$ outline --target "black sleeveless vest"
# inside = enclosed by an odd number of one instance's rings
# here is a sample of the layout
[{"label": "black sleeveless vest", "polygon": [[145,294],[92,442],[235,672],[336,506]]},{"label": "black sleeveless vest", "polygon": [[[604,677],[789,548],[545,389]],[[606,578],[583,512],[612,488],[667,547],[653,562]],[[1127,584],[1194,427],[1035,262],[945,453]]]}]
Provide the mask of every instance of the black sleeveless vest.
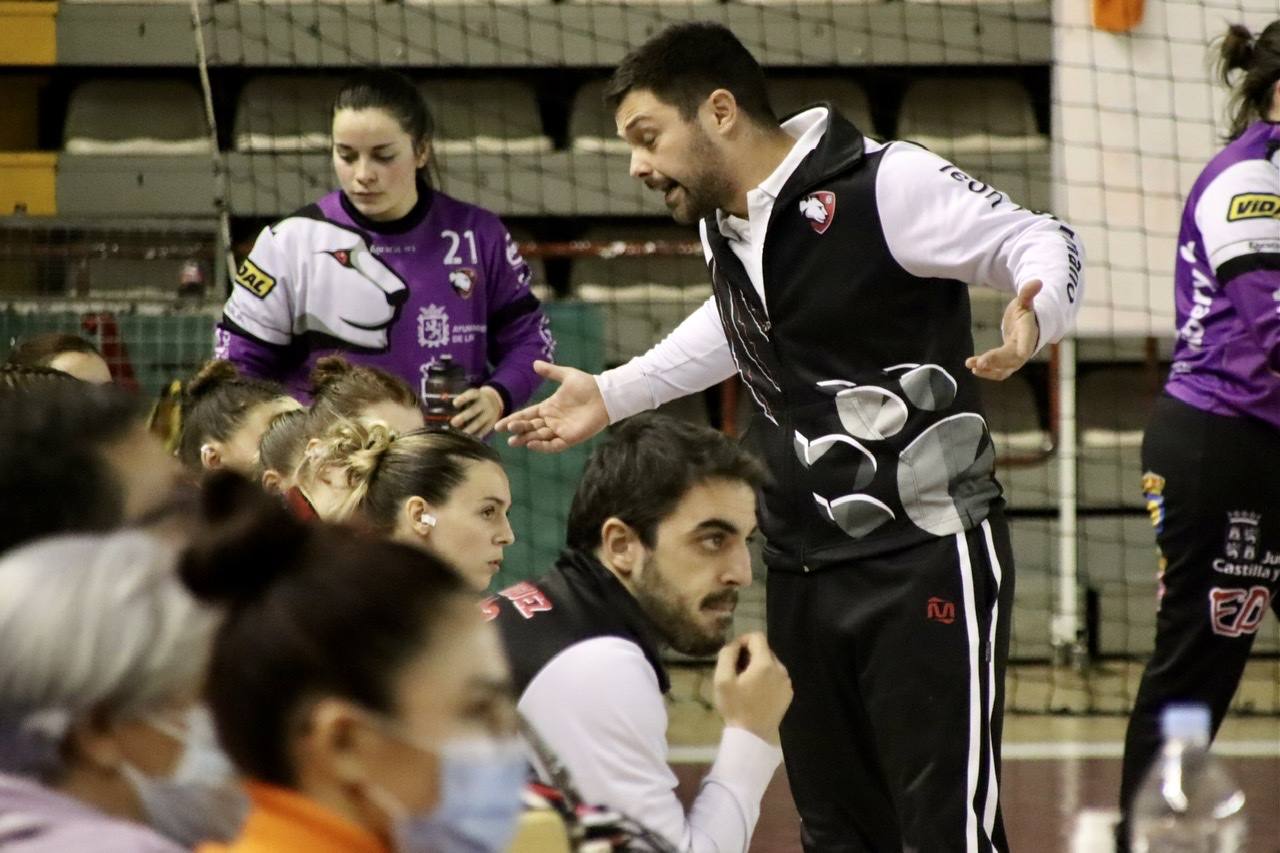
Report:
[{"label": "black sleeveless vest", "polygon": [[768,463],[772,479],[764,491],[760,518],[770,569],[807,571],[961,532],[981,523],[1002,493],[994,477],[994,450],[980,403],[977,381],[963,363],[973,352],[968,287],[961,281],[916,277],[902,268],[889,250],[877,208],[876,179],[884,148],[867,154],[862,133],[828,106],[830,122],[819,144],[798,166],[777,198],[764,237],[763,276],[768,312],[713,216],[704,221],[715,300],[738,370],[759,411],[748,438]]}]

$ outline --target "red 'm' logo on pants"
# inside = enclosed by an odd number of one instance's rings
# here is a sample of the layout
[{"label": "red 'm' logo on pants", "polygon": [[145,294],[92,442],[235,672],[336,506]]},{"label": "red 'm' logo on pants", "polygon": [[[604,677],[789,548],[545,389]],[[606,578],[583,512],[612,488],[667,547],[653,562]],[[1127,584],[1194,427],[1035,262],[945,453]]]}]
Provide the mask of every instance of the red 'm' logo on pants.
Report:
[{"label": "red 'm' logo on pants", "polygon": [[935,596],[928,599],[927,604],[927,619],[944,624],[952,624],[956,617],[956,611],[954,603]]}]

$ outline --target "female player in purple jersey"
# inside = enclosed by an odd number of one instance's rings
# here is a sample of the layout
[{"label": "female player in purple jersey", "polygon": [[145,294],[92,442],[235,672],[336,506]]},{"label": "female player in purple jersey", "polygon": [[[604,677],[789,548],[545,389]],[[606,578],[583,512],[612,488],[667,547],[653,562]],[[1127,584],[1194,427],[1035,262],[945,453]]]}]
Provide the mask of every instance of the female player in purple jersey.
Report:
[{"label": "female player in purple jersey", "polygon": [[1127,810],[1145,771],[1159,749],[1159,713],[1171,701],[1200,701],[1211,706],[1215,733],[1237,687],[1259,625],[1280,598],[1280,21],[1275,21],[1255,38],[1244,26],[1232,26],[1222,44],[1220,69],[1225,83],[1233,70],[1245,71],[1235,88],[1230,143],[1207,165],[1191,189],[1182,218],[1175,281],[1178,333],[1171,372],[1146,433],[1143,448],[1143,486],[1161,554],[1161,584],[1154,655],[1143,675],[1126,739],[1120,806]]},{"label": "female player in purple jersey", "polygon": [[249,374],[281,381],[294,393],[304,394],[307,377],[318,358],[339,352],[354,363],[376,366],[404,379],[423,396],[428,368],[446,355],[464,368],[470,389],[457,397],[453,426],[477,436],[486,434],[502,414],[524,404],[539,383],[531,362],[551,357],[554,344],[538,300],[530,290],[530,269],[497,215],[434,190],[425,176],[431,157],[432,120],[424,100],[408,79],[394,71],[370,70],[351,79],[339,92],[333,107],[333,164],[341,188],[264,229],[238,271],[217,332],[217,352]]}]

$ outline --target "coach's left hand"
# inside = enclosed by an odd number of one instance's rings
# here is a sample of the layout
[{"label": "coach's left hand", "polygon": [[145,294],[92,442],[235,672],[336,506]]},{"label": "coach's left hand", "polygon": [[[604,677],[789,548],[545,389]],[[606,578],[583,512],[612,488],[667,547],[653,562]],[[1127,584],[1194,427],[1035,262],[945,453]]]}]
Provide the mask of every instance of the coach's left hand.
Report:
[{"label": "coach's left hand", "polygon": [[1039,340],[1039,326],[1033,307],[1033,300],[1042,288],[1042,281],[1034,280],[1023,285],[1017,296],[1006,308],[1001,323],[1003,342],[1001,346],[967,359],[965,365],[978,377],[997,381],[1006,379],[1023,366],[1036,350]]},{"label": "coach's left hand", "polygon": [[461,411],[451,419],[450,424],[453,428],[460,430],[478,438],[485,438],[503,413],[503,401],[498,391],[490,386],[486,385],[478,388],[472,388],[458,395],[454,400],[454,406]]}]

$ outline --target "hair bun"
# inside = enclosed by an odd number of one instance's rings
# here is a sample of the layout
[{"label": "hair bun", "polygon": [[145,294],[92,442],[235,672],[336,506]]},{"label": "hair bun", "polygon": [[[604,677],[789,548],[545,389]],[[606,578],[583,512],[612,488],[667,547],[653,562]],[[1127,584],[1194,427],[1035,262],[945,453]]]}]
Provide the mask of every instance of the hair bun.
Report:
[{"label": "hair bun", "polygon": [[1247,27],[1241,24],[1232,24],[1223,38],[1221,48],[1221,68],[1224,81],[1231,70],[1249,70],[1253,64],[1255,53],[1256,38]]},{"label": "hair bun", "polygon": [[340,355],[329,355],[318,359],[313,367],[309,377],[310,386],[310,393],[314,396],[319,395],[322,391],[349,376],[354,371],[354,366]]},{"label": "hair bun", "polygon": [[238,368],[230,361],[218,359],[207,361],[187,384],[185,392],[189,401],[193,401],[204,396],[221,385],[241,378],[241,374]]},{"label": "hair bun", "polygon": [[200,600],[235,605],[247,602],[257,597],[279,577],[297,566],[309,533],[308,528],[289,514],[279,502],[271,499],[238,474],[219,470],[210,475],[205,482],[201,501],[202,531],[194,539],[182,557],[179,572],[185,584]]}]

